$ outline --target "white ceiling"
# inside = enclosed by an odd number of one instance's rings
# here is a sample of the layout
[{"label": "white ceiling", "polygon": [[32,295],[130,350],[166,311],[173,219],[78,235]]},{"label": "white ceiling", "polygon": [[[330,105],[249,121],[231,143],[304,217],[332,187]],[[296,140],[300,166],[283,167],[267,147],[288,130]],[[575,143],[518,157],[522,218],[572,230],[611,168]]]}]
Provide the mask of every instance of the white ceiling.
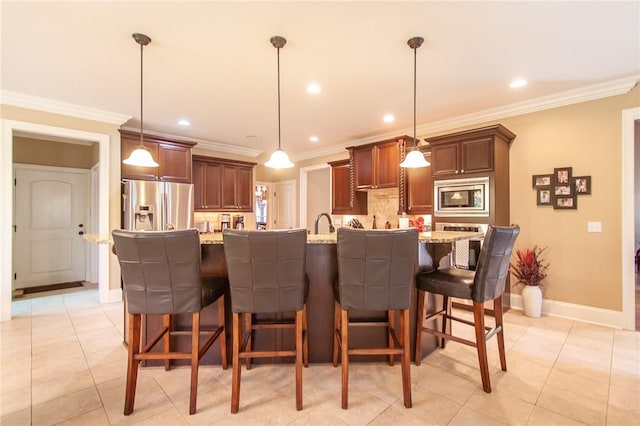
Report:
[{"label": "white ceiling", "polygon": [[[574,94],[583,89],[616,81],[637,81],[640,74],[640,2],[482,2],[305,2],[206,2],[121,1],[117,2],[57,2],[1,1],[1,85],[4,103],[20,104],[16,99],[29,99],[63,108],[84,107],[132,117],[124,126],[138,129],[140,112],[140,48],[130,36],[135,32],[146,33],[153,41],[144,50],[144,131],[190,138],[222,150],[233,147],[252,157],[277,148],[277,51],[268,41],[273,34],[285,37],[288,44],[280,51],[282,126],[282,147],[296,160],[377,138],[413,132],[413,51],[406,45],[409,38],[421,35],[426,41],[417,51],[417,124],[423,127],[489,111],[505,111],[567,92]],[[514,90],[507,86],[517,76],[529,80],[528,86]],[[323,86],[320,95],[309,95],[305,89],[313,81]],[[382,123],[382,116],[391,112],[398,118],[393,124]],[[189,129],[176,125],[182,117],[191,121]],[[318,135],[320,142],[310,143],[309,136]]]}]

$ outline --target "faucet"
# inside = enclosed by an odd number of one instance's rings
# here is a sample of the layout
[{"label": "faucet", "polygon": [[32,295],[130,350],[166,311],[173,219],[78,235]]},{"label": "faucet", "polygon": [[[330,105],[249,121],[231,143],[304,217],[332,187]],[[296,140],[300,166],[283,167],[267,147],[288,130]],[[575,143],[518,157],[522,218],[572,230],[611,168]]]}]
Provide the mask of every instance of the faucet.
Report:
[{"label": "faucet", "polygon": [[328,219],[329,225],[329,230],[330,234],[335,232],[335,228],[332,223],[331,216],[327,213],[320,213],[316,218],[314,224],[314,233],[318,235],[318,223],[321,217],[324,216]]}]

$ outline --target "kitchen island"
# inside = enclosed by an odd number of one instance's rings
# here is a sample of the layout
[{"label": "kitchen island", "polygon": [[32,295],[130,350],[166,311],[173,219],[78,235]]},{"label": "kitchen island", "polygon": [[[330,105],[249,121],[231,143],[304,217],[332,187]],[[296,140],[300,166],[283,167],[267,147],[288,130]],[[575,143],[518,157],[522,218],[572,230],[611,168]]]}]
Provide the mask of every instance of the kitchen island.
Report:
[{"label": "kitchen island", "polygon": [[[309,293],[307,301],[308,318],[309,360],[313,363],[326,363],[332,361],[334,300],[332,283],[337,274],[337,257],[336,234],[312,234],[307,236],[306,271],[309,278]],[[431,270],[451,252],[452,242],[459,240],[477,238],[483,234],[471,232],[456,232],[436,231],[419,234],[417,271]],[[227,276],[222,233],[201,234],[202,271],[203,275],[216,276]],[[293,347],[293,335],[291,330],[265,330],[255,335],[254,344],[256,349],[272,349],[276,347]],[[350,336],[350,344],[356,347],[363,342],[377,341],[382,346],[386,345],[387,334],[382,326],[378,329],[356,329]],[[417,293],[412,286],[410,313],[411,356],[413,360],[417,317],[416,309]],[[213,304],[204,309],[201,315],[202,325],[215,324],[217,317],[217,305]],[[143,331],[143,342],[146,336],[151,336],[160,325],[160,318],[150,317]],[[209,350],[201,360],[202,364],[220,364],[219,351],[214,348]],[[426,356],[436,348],[435,336],[424,336],[422,353]],[[351,313],[352,318],[381,318],[385,316],[385,312],[373,312],[360,311]],[[229,357],[231,353],[231,315],[230,304],[227,297],[227,336]],[[182,315],[177,318],[176,324],[178,328],[190,326],[191,315]],[[426,302],[427,309],[431,310],[435,305],[434,295],[429,295]],[[178,346],[188,346],[189,338],[178,342]],[[353,361],[365,359],[365,357],[353,357]],[[292,362],[286,359],[282,362]]]}]

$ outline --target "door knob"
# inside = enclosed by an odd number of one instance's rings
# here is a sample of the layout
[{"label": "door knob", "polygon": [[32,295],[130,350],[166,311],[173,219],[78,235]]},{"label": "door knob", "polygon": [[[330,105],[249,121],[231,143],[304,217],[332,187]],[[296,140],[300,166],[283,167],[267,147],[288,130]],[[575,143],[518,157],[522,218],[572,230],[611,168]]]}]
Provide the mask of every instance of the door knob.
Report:
[{"label": "door knob", "polygon": [[79,235],[84,235],[84,232],[83,231],[79,231],[78,234]]},{"label": "door knob", "polygon": [[85,225],[82,224],[77,225],[81,228]]}]

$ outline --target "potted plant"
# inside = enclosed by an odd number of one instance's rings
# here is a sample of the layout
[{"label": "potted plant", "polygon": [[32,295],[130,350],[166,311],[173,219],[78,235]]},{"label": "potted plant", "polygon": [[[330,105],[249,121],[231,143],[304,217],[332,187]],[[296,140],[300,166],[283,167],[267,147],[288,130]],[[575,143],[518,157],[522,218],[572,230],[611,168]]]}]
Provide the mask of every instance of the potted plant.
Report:
[{"label": "potted plant", "polygon": [[533,249],[516,249],[516,261],[510,264],[510,271],[516,280],[516,284],[523,284],[522,294],[524,310],[525,315],[532,317],[540,317],[542,305],[542,293],[540,287],[543,281],[547,276],[547,271],[549,264],[541,256],[546,248],[540,248],[534,245]]}]

